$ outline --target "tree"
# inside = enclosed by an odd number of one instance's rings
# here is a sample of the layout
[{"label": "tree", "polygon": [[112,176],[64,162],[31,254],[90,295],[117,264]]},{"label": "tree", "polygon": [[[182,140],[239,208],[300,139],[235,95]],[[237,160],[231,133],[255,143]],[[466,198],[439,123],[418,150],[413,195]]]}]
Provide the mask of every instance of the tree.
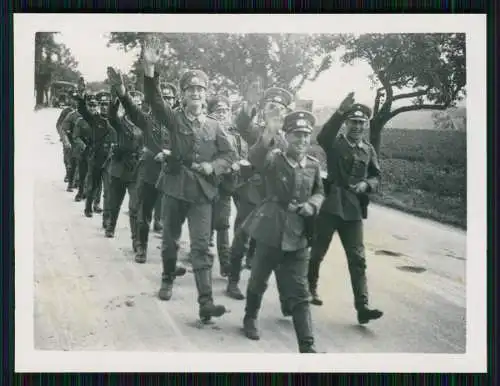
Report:
[{"label": "tree", "polygon": [[371,79],[377,90],[373,108],[373,117],[370,123],[370,139],[377,152],[379,151],[382,131],[386,123],[395,116],[404,112],[422,110],[445,110],[453,106],[465,96],[466,77],[465,34],[366,34],[358,36],[350,35],[341,36],[345,52],[341,57],[343,63],[350,64],[358,60],[364,60],[371,66],[373,73]]},{"label": "tree", "polygon": [[55,32],[37,32],[35,35],[35,80],[36,102],[37,107],[45,103],[48,89],[52,81],[59,80],[76,82],[80,74],[77,70],[78,63],[72,55],[70,49],[63,44],[58,43],[54,40]]},{"label": "tree", "polygon": [[[274,86],[283,87],[295,94],[307,80],[315,80],[320,73],[328,69],[333,61],[327,53],[337,47],[340,40],[323,35],[287,34],[183,34],[158,34],[161,40],[165,43],[164,64],[158,68],[167,81],[177,81],[185,70],[189,68],[203,69],[211,79],[211,88],[214,93],[222,93],[227,95],[243,93],[248,83],[260,78],[263,88]],[[117,45],[126,51],[139,47],[146,35],[145,33],[118,32],[111,33],[108,45]],[[136,62],[131,70],[137,78],[138,84],[142,83],[141,66]]]}]

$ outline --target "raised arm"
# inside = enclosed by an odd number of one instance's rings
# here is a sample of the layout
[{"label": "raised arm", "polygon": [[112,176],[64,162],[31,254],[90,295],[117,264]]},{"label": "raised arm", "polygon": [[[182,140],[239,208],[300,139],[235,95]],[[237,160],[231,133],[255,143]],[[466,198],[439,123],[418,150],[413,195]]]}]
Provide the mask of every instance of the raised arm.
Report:
[{"label": "raised arm", "polygon": [[158,62],[160,58],[160,51],[162,48],[162,44],[158,38],[153,36],[146,41],[142,48],[142,53],[144,73],[144,90],[145,98],[151,107],[153,115],[158,122],[163,125],[169,130],[174,130],[176,126],[173,111],[169,105],[163,101],[159,87],[159,74],[155,70],[155,66]]},{"label": "raised arm", "polygon": [[122,75],[111,67],[108,67],[107,72],[109,81],[112,86],[112,89],[116,94],[125,111],[126,114],[131,121],[136,126],[142,131],[149,130],[151,122],[148,122],[149,118],[132,100],[129,93],[128,93],[124,84]]},{"label": "raised arm", "polygon": [[354,93],[352,92],[347,95],[347,96],[341,103],[339,108],[337,110],[329,119],[323,126],[321,130],[318,134],[316,139],[319,145],[326,151],[331,146],[337,135],[342,125],[344,118],[345,113],[354,102]]},{"label": "raised arm", "polygon": [[163,101],[159,87],[159,74],[154,71],[151,77],[149,72],[145,72],[144,81],[144,91],[145,99],[150,106],[153,115],[157,121],[165,126],[169,131],[173,128],[175,124],[174,114],[172,108],[168,104]]},{"label": "raised arm", "polygon": [[122,126],[119,120],[118,115],[118,110],[120,103],[119,99],[117,98],[110,103],[110,106],[108,112],[108,118],[109,122],[114,129],[118,131],[122,131]]}]

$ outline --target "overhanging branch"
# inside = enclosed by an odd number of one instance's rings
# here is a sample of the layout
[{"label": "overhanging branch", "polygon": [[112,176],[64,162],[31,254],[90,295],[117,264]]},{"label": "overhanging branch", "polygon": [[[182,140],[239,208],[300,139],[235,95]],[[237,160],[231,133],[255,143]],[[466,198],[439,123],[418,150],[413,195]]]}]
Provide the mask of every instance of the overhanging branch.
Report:
[{"label": "overhanging branch", "polygon": [[395,95],[393,98],[393,100],[397,100],[409,98],[417,97],[426,95],[430,90],[431,88],[429,87],[425,90],[419,90],[414,92]]},{"label": "overhanging branch", "polygon": [[403,106],[392,111],[388,116],[388,117],[387,121],[399,114],[406,112],[424,110],[445,110],[450,106],[446,104],[436,105],[438,104],[423,104],[421,105]]}]

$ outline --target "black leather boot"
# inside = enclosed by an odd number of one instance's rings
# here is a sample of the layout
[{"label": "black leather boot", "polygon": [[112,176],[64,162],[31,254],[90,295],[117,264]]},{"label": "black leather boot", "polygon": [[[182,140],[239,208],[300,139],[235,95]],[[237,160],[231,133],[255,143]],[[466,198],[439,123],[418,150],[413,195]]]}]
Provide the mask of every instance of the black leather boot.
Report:
[{"label": "black leather boot", "polygon": [[372,320],[376,320],[382,317],[383,316],[383,312],[377,309],[371,309],[366,306],[363,306],[357,310],[357,318],[359,323],[362,324],[366,324],[370,321]]},{"label": "black leather boot", "polygon": [[159,298],[162,300],[166,301],[170,300],[172,296],[174,277],[169,275],[162,275],[162,279],[161,286],[159,292]]},{"label": "black leather boot", "polygon": [[308,278],[309,288],[311,295],[312,299],[311,300],[311,304],[321,306],[323,303],[317,292],[317,287],[319,275],[319,263],[314,261],[310,261],[308,271]]},{"label": "black leather boot", "polygon": [[314,346],[314,339],[312,321],[309,305],[310,304],[305,302],[303,303],[297,304],[294,308],[292,313],[293,321],[300,353],[315,353],[317,352]]},{"label": "black leather boot", "polygon": [[198,292],[199,316],[202,322],[209,323],[212,317],[219,317],[225,314],[228,310],[222,305],[217,305],[213,303],[212,288],[212,273],[211,269],[204,269],[195,271],[194,275]]},{"label": "black leather boot", "polygon": [[245,309],[245,315],[243,321],[243,331],[245,335],[248,339],[255,340],[260,340],[260,335],[256,323],[262,300],[262,296],[251,292],[247,291],[247,297]]},{"label": "black leather boot", "polygon": [[230,277],[226,290],[226,294],[230,297],[236,300],[241,300],[245,299],[245,297],[241,291],[238,286],[238,281],[233,281]]}]

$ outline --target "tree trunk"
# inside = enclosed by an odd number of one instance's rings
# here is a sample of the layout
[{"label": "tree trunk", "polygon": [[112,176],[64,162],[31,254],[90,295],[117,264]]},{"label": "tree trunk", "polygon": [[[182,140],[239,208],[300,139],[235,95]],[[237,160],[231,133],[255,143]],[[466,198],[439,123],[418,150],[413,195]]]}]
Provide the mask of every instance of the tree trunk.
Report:
[{"label": "tree trunk", "polygon": [[381,137],[381,133],[384,127],[386,122],[376,119],[372,119],[370,122],[370,132],[369,139],[371,144],[374,148],[378,156],[380,156]]},{"label": "tree trunk", "polygon": [[36,87],[36,107],[40,107],[43,105],[44,101],[44,96],[45,90],[43,86],[44,85],[38,84]]}]

